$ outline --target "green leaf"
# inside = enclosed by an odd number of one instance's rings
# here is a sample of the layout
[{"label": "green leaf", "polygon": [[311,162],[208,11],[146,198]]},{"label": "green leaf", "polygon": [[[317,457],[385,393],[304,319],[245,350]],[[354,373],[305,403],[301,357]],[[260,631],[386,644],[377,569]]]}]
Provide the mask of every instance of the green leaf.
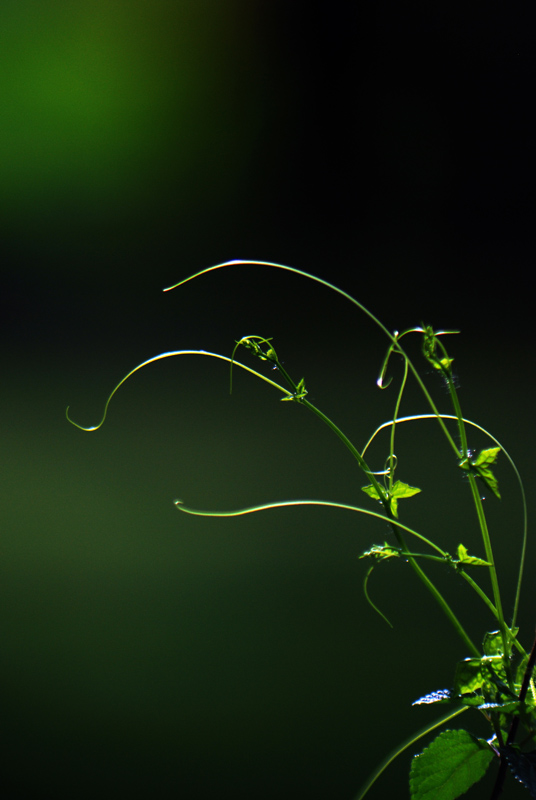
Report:
[{"label": "green leaf", "polygon": [[520,705],[519,701],[508,701],[510,702],[500,703],[487,702],[478,706],[479,710],[491,711],[495,711],[500,712],[503,714],[511,714],[518,711]]},{"label": "green leaf", "polygon": [[501,497],[498,487],[498,482],[490,469],[484,469],[478,468],[478,476],[500,501]]},{"label": "green leaf", "polygon": [[492,631],[485,634],[483,641],[483,652],[485,656],[490,656],[503,655],[503,640],[500,631]]},{"label": "green leaf", "polygon": [[280,399],[283,401],[291,401],[300,402],[308,393],[305,387],[305,382],[303,377],[297,385],[294,393],[293,394]]},{"label": "green leaf", "polygon": [[482,672],[482,664],[480,658],[467,658],[457,664],[454,681],[454,691],[456,695],[463,695],[475,692],[483,686],[486,681],[486,679]]},{"label": "green leaf", "polygon": [[501,448],[498,447],[482,450],[473,463],[473,464],[477,471],[478,475],[499,500],[501,497],[498,488],[498,482],[492,472],[491,467],[496,461]]},{"label": "green leaf", "polygon": [[372,557],[379,561],[394,557],[400,557],[401,550],[384,543],[384,545],[374,545],[368,550],[363,552],[359,557],[359,559],[370,557]]},{"label": "green leaf", "polygon": [[476,458],[467,458],[462,461],[459,466],[466,471],[470,471],[477,475],[495,495],[498,499],[502,499],[498,487],[498,482],[493,473],[491,467],[496,461],[501,448],[499,447],[486,449],[481,451]]},{"label": "green leaf", "polygon": [[491,566],[490,562],[488,562],[480,558],[473,556],[469,555],[467,548],[463,545],[459,544],[457,551],[457,555],[458,559],[455,563],[458,565],[465,564],[465,565],[482,566]]},{"label": "green leaf", "polygon": [[421,492],[420,488],[410,486],[402,481],[397,480],[394,484],[391,491],[391,496],[399,498],[407,498]]},{"label": "green leaf", "polygon": [[[386,489],[386,494],[389,499],[390,505],[390,509],[394,517],[398,519],[398,500],[408,498],[416,494],[421,492],[421,489],[412,486],[400,481],[396,481],[389,492]],[[379,497],[377,489],[372,485],[361,487],[364,492],[373,499],[385,499]]]},{"label": "green leaf", "polygon": [[380,497],[377,490],[375,486],[371,485],[367,485],[369,486],[361,487],[361,490],[367,494],[370,497],[377,500],[380,500],[385,499]]},{"label": "green leaf", "polygon": [[420,754],[413,758],[410,771],[410,795],[413,800],[454,800],[464,793],[484,775],[494,753],[484,740],[476,738],[464,730],[449,730],[442,733]]},{"label": "green leaf", "polygon": [[451,368],[454,358],[443,357],[445,358],[435,360],[431,360],[433,367],[439,370],[443,370],[450,373]]},{"label": "green leaf", "polygon": [[473,465],[477,467],[485,467],[493,465],[496,461],[501,449],[500,447],[495,447],[481,451],[477,457],[473,462]]},{"label": "green leaf", "polygon": [[[435,332],[432,327],[423,325],[422,331],[424,335],[422,350],[425,357],[435,369],[440,370],[451,376],[451,366],[454,359],[449,358],[443,346],[438,343],[437,336],[446,334],[457,333],[459,331],[441,331]],[[438,344],[443,354],[443,358],[437,355]]]},{"label": "green leaf", "polygon": [[420,698],[412,703],[412,706],[424,704],[428,704],[447,703],[452,702],[452,694],[451,690],[437,690]]},{"label": "green leaf", "polygon": [[397,480],[394,484],[390,492],[390,508],[395,518],[398,518],[398,500],[408,498],[416,494],[421,492],[421,489],[410,486],[403,482]]},{"label": "green leaf", "polygon": [[478,708],[485,704],[486,700],[484,696],[480,694],[469,694],[455,698],[465,706],[469,708],[474,707]]}]

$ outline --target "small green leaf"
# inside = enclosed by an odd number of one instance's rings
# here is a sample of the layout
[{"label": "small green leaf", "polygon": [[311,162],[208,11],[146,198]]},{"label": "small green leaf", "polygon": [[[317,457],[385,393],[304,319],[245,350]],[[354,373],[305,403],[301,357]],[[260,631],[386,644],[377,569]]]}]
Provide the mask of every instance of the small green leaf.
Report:
[{"label": "small green leaf", "polygon": [[423,328],[422,332],[424,333],[422,349],[425,356],[429,360],[435,357],[436,348],[437,348],[436,336],[432,326],[427,326],[423,324]]},{"label": "small green leaf", "polygon": [[505,714],[511,714],[519,709],[519,701],[510,701],[505,703],[491,702],[486,702],[478,706],[478,710],[493,711],[499,711]]},{"label": "small green leaf", "polygon": [[469,695],[464,695],[455,699],[460,702],[465,706],[470,708],[473,707],[480,708],[486,701],[483,695],[479,694],[471,694]]},{"label": "small green leaf", "polygon": [[467,548],[463,544],[459,544],[457,551],[458,560],[455,562],[457,565],[466,564],[464,565],[483,566],[491,566],[490,562],[488,562],[480,558],[473,556],[469,555]]},{"label": "small green leaf", "polygon": [[412,487],[407,484],[397,480],[390,491],[390,508],[395,518],[398,518],[398,500],[408,498],[422,491],[418,488]]},{"label": "small green leaf", "polygon": [[[437,336],[452,333],[459,333],[456,331],[443,331],[435,332],[432,327],[423,325],[422,331],[424,335],[422,350],[425,357],[434,368],[443,372],[450,376],[451,374],[451,366],[454,359],[448,356],[444,347],[437,341]],[[443,353],[443,357],[439,357],[437,353],[438,346]]]},{"label": "small green leaf", "polygon": [[364,492],[373,499],[382,500],[388,498],[390,503],[390,509],[394,517],[398,519],[398,500],[408,498],[422,492],[419,488],[410,486],[402,481],[396,481],[390,491],[385,490],[387,496],[381,499],[375,486],[371,485],[365,487],[361,487]]},{"label": "small green leaf", "polygon": [[374,545],[368,550],[363,552],[359,557],[360,559],[368,557],[372,557],[379,561],[394,557],[400,557],[401,550],[384,543],[384,545]]},{"label": "small green leaf", "polygon": [[468,555],[468,551],[466,547],[460,543],[458,546],[457,551],[458,560],[461,562],[465,561],[465,559]]},{"label": "small green leaf", "polygon": [[498,499],[502,499],[498,487],[498,482],[493,473],[491,467],[496,461],[501,448],[499,447],[486,449],[481,451],[476,458],[467,458],[460,462],[459,466],[466,471],[471,471],[484,482],[489,489],[493,492]]},{"label": "small green leaf", "polygon": [[499,447],[495,447],[481,451],[477,457],[473,462],[474,466],[479,467],[485,467],[490,466],[495,463],[500,452],[501,448]]},{"label": "small green leaf", "polygon": [[303,377],[296,387],[296,391],[292,394],[285,397],[280,400],[284,401],[291,401],[300,402],[308,393],[305,387],[305,382]]},{"label": "small green leaf", "polygon": [[397,480],[394,484],[391,491],[391,496],[399,498],[407,498],[421,492],[420,488],[410,486],[407,484]]},{"label": "small green leaf", "polygon": [[483,673],[487,679],[488,684],[487,686],[488,694],[494,688],[498,689],[501,694],[507,697],[512,697],[518,699],[506,683],[506,674],[503,660],[500,655],[485,657],[482,659]]},{"label": "small green leaf", "polygon": [[423,704],[428,704],[447,703],[452,701],[452,694],[451,690],[437,690],[424,696],[413,702],[412,706]]},{"label": "small green leaf", "polygon": [[499,499],[501,499],[498,487],[498,482],[493,473],[491,467],[496,461],[501,448],[498,447],[482,450],[473,463],[473,464],[477,471],[478,475],[495,495]]},{"label": "small green leaf", "polygon": [[457,664],[454,681],[454,691],[458,696],[475,692],[483,686],[486,680],[482,672],[482,664],[480,658],[467,658]]},{"label": "small green leaf", "polygon": [[492,631],[485,634],[483,641],[483,652],[485,656],[503,656],[503,640],[500,631]]},{"label": "small green leaf", "polygon": [[434,367],[439,370],[443,370],[449,373],[451,369],[451,365],[455,359],[446,357],[445,358],[434,360],[431,359],[431,362]]},{"label": "small green leaf", "polygon": [[385,498],[380,498],[380,497],[377,490],[375,486],[371,485],[367,485],[369,486],[361,487],[361,490],[367,494],[370,497],[377,500],[381,500]]},{"label": "small green leaf", "polygon": [[500,501],[501,497],[498,487],[498,482],[491,470],[487,468],[481,468],[477,468],[478,472],[478,476]]},{"label": "small green leaf", "polygon": [[410,793],[412,800],[454,800],[464,793],[475,783],[481,779],[493,757],[493,752],[484,740],[476,738],[464,730],[449,730],[442,733],[420,754],[413,758],[410,773]]}]

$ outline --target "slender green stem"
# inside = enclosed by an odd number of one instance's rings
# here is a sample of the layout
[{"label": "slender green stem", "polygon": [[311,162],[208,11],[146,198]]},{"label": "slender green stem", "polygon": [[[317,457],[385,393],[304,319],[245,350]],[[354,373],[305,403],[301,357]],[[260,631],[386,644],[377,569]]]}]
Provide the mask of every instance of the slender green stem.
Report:
[{"label": "slender green stem", "polygon": [[[354,457],[360,467],[376,490],[379,498],[385,498],[386,494],[384,489],[377,480],[374,473],[369,467],[367,463],[358,450],[348,438],[340,429],[337,425],[320,410],[309,401],[304,398],[299,402],[320,418],[345,445]],[[390,508],[388,502],[386,511]]]},{"label": "slender green stem", "polygon": [[486,558],[490,565],[488,568],[492,586],[492,590],[501,634],[503,641],[504,653],[507,659],[510,653],[509,634],[503,612],[497,574],[492,547],[485,514],[482,503],[475,476],[469,472],[468,478],[481,532],[485,550]]},{"label": "slender green stem", "polygon": [[408,363],[406,359],[404,362],[404,371],[393,414],[393,423],[391,428],[390,437],[389,464],[389,490],[392,491],[394,480],[395,455],[394,450],[395,442],[396,422],[399,412],[403,394],[406,385],[408,374]]},{"label": "slender green stem", "polygon": [[393,351],[398,353],[406,360],[411,371],[416,380],[454,453],[459,457],[459,451],[454,440],[444,423],[438,410],[419,373],[407,354],[400,344],[396,335],[393,335],[379,319],[363,305],[348,293],[325,280],[301,270],[274,262],[251,260],[232,260],[205,269],[193,274],[171,286],[167,287],[162,291],[170,291],[196,278],[213,271],[231,266],[242,265],[251,265],[272,267],[300,275],[324,286],[342,296],[358,308],[379,327],[392,343]]},{"label": "slender green stem", "polygon": [[[261,348],[271,340],[251,336],[254,351],[260,350],[260,357],[275,364],[284,380],[290,387],[290,393],[277,383],[235,361],[222,356],[202,351],[178,351],[162,354],[141,364],[129,373],[116,387],[107,400],[101,422],[90,429],[73,423],[84,430],[96,430],[104,422],[110,401],[123,382],[143,366],[164,357],[193,353],[212,356],[240,366],[283,392],[285,400],[293,400],[305,406],[328,426],[350,452],[376,492],[385,513],[383,514],[340,504],[317,501],[295,501],[266,505],[234,512],[199,512],[188,508],[176,500],[176,505],[184,512],[206,516],[233,516],[266,508],[307,503],[352,509],[388,521],[398,545],[395,552],[408,561],[419,579],[433,596],[471,653],[480,659],[480,652],[445,599],[420,566],[419,559],[424,558],[434,561],[447,561],[456,566],[459,573],[473,589],[498,621],[503,644],[505,666],[511,688],[513,683],[509,667],[509,657],[513,646],[524,653],[515,636],[505,623],[498,579],[486,517],[475,477],[477,462],[471,463],[464,420],[452,376],[451,362],[443,345],[435,341],[437,336],[431,328],[413,329],[400,334],[391,332],[367,309],[350,295],[324,280],[303,271],[273,262],[251,261],[232,261],[203,270],[164,290],[168,291],[208,272],[236,264],[252,264],[273,267],[300,275],[323,285],[344,297],[370,318],[389,339],[390,345],[382,370],[380,378],[385,376],[389,359],[392,353],[398,353],[404,359],[404,372],[390,426],[389,458],[384,465],[384,486],[381,485],[365,459],[365,453],[376,432],[361,454],[336,424],[305,398],[306,392],[303,380],[296,384],[278,360],[273,349],[265,352]],[[465,459],[461,465],[468,473],[468,479],[484,546],[490,576],[493,601],[460,565],[471,562],[460,555],[458,563],[427,539],[398,521],[395,502],[392,498],[396,465],[395,442],[397,423],[405,420],[399,418],[401,403],[410,370],[433,414],[418,417],[434,417],[440,426],[449,446],[458,460]],[[406,334],[419,331],[424,334],[423,354],[446,377],[455,416],[444,415],[439,412],[424,382],[400,342]],[[466,705],[444,715],[436,722],[408,740],[382,763],[355,800],[361,800],[378,777],[397,755],[424,735],[466,710]],[[510,458],[520,484],[524,507],[524,537],[514,605],[513,626],[518,612],[522,576],[525,557],[527,527],[525,495],[517,470]],[[435,549],[440,556],[411,552],[406,543],[404,532],[413,534]],[[532,651],[519,698],[523,702],[536,658],[536,643]],[[451,418],[456,420],[459,437],[458,445],[444,421]],[[515,716],[507,743],[513,741],[519,719]],[[503,772],[492,796],[498,796],[502,788]],[[443,354],[443,358],[437,356],[437,345]],[[370,569],[365,579],[365,593],[367,580],[370,574]],[[506,769],[503,757],[501,771]]]},{"label": "slender green stem", "polygon": [[[456,616],[443,596],[414,559],[410,557],[408,560],[413,569],[426,587],[433,596],[471,653],[480,659],[481,654],[479,650],[475,645]],[[406,545],[401,534],[396,536],[404,547]],[[395,531],[397,526],[393,524]]]},{"label": "slender green stem", "polygon": [[[501,448],[515,474],[521,495],[523,513],[522,517],[523,521],[522,545],[515,596],[514,611],[511,626],[515,627],[519,605],[528,536],[528,517],[526,497],[522,479],[515,463],[511,456],[498,439],[487,430],[478,424],[468,419],[462,417],[464,425],[469,425],[483,433],[496,445]],[[434,414],[421,414],[404,417],[396,418],[396,424],[436,418]],[[393,420],[389,420],[378,427],[371,436],[361,453],[363,457],[377,435],[383,430],[393,425]],[[448,420],[458,421],[458,417],[451,414],[442,414],[443,419]]]},{"label": "slender green stem", "polygon": [[[412,568],[425,586],[435,599],[466,645],[473,654],[479,657],[480,652],[471,639],[445,599],[417,562],[411,555],[403,535],[391,510],[389,498],[378,482],[375,476],[362,456],[353,444],[334,422],[303,396],[298,401],[322,420],[341,440],[353,455],[361,469],[371,481],[383,505],[396,539]],[[292,388],[293,392],[297,392],[297,386],[277,359],[274,360],[284,378]]]},{"label": "slender green stem", "polygon": [[[389,522],[398,541],[404,552],[410,552],[400,530],[411,530],[394,520],[388,503],[383,490],[363,457],[351,442],[332,421],[311,403],[305,399],[299,400],[328,425],[333,432],[340,438],[356,459],[360,467],[370,480],[382,501],[387,515],[372,514],[384,518]],[[182,350],[162,353],[141,363],[127,374],[116,386],[107,399],[102,417],[98,424],[90,427],[84,427],[73,421],[70,417],[67,408],[66,415],[68,420],[79,429],[87,431],[94,431],[101,427],[105,420],[111,399],[128,378],[144,367],[161,359],[182,355],[201,355],[213,357],[238,366],[278,389],[288,397],[293,396],[279,384],[250,368],[230,358],[212,352],[193,350]],[[441,607],[473,654],[480,654],[477,649],[444,599],[413,558],[408,557],[412,567],[429,590],[435,597]],[[279,364],[281,374],[296,393],[297,387],[283,367]],[[436,547],[432,543],[428,542],[431,546]],[[435,412],[433,417],[438,418]]]},{"label": "slender green stem", "polygon": [[284,394],[290,397],[291,393],[274,381],[259,373],[247,366],[229,357],[203,350],[180,350],[165,352],[151,358],[139,364],[126,375],[116,386],[110,394],[105,404],[103,415],[99,423],[93,426],[82,426],[72,420],[69,414],[69,405],[66,410],[66,417],[69,422],[81,430],[89,432],[98,430],[103,424],[106,418],[109,405],[113,397],[122,385],[132,376],[137,372],[146,366],[152,363],[166,358],[185,355],[191,355],[206,356],[220,360],[239,367],[244,370],[254,375],[270,385],[276,388]]},{"label": "slender green stem", "polygon": [[374,569],[375,565],[373,564],[369,569],[364,579],[363,584],[363,589],[364,595],[367,601],[372,608],[386,623],[389,627],[393,628],[394,626],[387,617],[378,607],[372,600],[369,594],[368,589],[368,582],[371,575]]},{"label": "slender green stem", "polygon": [[420,566],[409,554],[409,550],[397,523],[392,514],[388,500],[362,456],[352,443],[332,421],[309,401],[304,399],[300,402],[318,416],[343,442],[354,456],[362,470],[371,480],[372,484],[376,489],[382,501],[392,529],[395,536],[404,553],[408,557],[408,561],[419,578],[436,600],[472,654],[480,658],[480,652],[467,633],[445,599]]},{"label": "slender green stem", "polygon": [[[496,608],[482,589],[466,571],[460,568],[458,571],[461,576],[473,589],[483,601],[500,624],[501,621]],[[526,651],[515,636],[507,629],[506,631],[509,640],[517,649],[522,656],[526,655]]]},{"label": "slender green stem", "polygon": [[[392,342],[392,352],[398,352],[405,360],[404,388],[408,368],[411,370],[424,395],[446,438],[459,459],[460,452],[445,424],[442,416],[436,407],[419,373],[400,343],[398,336],[393,334],[367,309],[350,295],[334,286],[328,282],[300,270],[272,262],[232,261],[202,271],[166,289],[165,291],[175,288],[198,276],[219,268],[236,264],[256,264],[274,267],[299,274],[324,285],[345,297],[373,320]],[[486,550],[487,559],[493,565],[490,569],[494,599],[500,619],[505,648],[507,643],[506,629],[488,529],[478,493],[473,486],[472,490]],[[358,451],[341,431],[306,399],[299,400],[321,418],[349,448],[361,468],[369,477],[389,516],[392,516],[388,499],[372,472]],[[443,371],[448,380],[448,384],[458,424],[462,448],[462,455],[467,458],[467,439],[460,407],[449,367]],[[420,567],[410,558],[410,563],[421,579],[434,595],[437,591]],[[297,386],[277,359],[277,365],[282,375],[292,388],[293,392],[297,392]],[[437,592],[436,598],[452,621],[456,620],[456,626],[461,625],[445,603],[444,599]],[[394,433],[395,427],[393,423],[390,457],[390,483],[392,483],[392,471],[394,448]],[[393,520],[392,527],[396,537],[407,551],[407,547],[403,537],[396,529],[396,521]],[[466,643],[471,641],[465,631],[461,628]],[[398,412],[402,392],[398,397],[395,418]],[[439,343],[444,355],[448,359],[445,348]],[[477,649],[472,645],[471,650]]]},{"label": "slender green stem", "polygon": [[411,736],[389,754],[375,770],[353,800],[362,800],[387,767],[403,752],[422,738],[437,728],[451,720],[468,709],[468,706],[461,706],[454,710],[446,713],[433,723],[422,728],[418,733]]},{"label": "slender green stem", "polygon": [[[493,596],[503,643],[503,651],[507,661],[509,657],[510,651],[509,633],[504,618],[499,586],[491,542],[487,522],[475,476],[469,470],[468,475],[470,488],[484,545],[492,587]],[[457,422],[461,445],[462,458],[467,459],[469,455],[466,430],[460,404],[452,375],[451,364],[446,349],[440,341],[436,340],[443,354],[444,362],[436,361],[441,368],[447,382],[452,403]],[[434,360],[438,357],[433,356],[430,360]]]},{"label": "slender green stem", "polygon": [[356,511],[382,520],[389,523],[393,530],[403,554],[426,587],[432,594],[472,654],[480,658],[480,653],[449,606],[447,602],[417,563],[408,548],[401,533],[404,530],[417,537],[436,549],[442,556],[448,556],[417,532],[401,523],[393,520],[392,516],[345,504],[326,501],[312,500],[298,500],[278,502],[229,511],[206,511],[195,509],[185,506],[181,500],[176,500],[175,505],[181,511],[195,516],[212,517],[231,517],[244,515],[264,510],[291,506],[310,505],[327,506]]},{"label": "slender green stem", "polygon": [[482,589],[466,571],[460,568],[458,571],[461,576],[473,589],[483,601],[497,620],[500,621],[500,619],[496,608],[492,602],[486,594]]},{"label": "slender green stem", "polygon": [[[210,511],[199,509],[195,509],[185,505],[182,500],[176,499],[174,503],[178,510],[191,515],[207,517],[235,517],[272,509],[308,505],[335,508],[357,512],[391,524],[392,520],[384,514],[357,506],[331,501],[305,499],[285,501],[278,501],[244,508],[225,511]],[[397,521],[398,527],[413,536],[439,553],[439,560],[444,561],[448,560],[448,554],[443,551],[435,544],[417,531],[402,523]]]},{"label": "slender green stem", "polygon": [[[447,382],[452,404],[458,425],[461,447],[461,455],[465,458],[468,454],[468,448],[467,437],[462,412],[454,382],[450,369],[448,372],[444,371]],[[446,356],[446,351],[444,347],[442,348]]]},{"label": "slender green stem", "polygon": [[443,563],[444,564],[449,562],[449,557],[447,554],[443,557],[439,556],[435,556],[430,554],[410,552],[403,553],[404,557],[417,558]]},{"label": "slender green stem", "polygon": [[[401,354],[415,378],[443,432],[451,448],[459,459],[460,452],[454,440],[444,422],[444,417],[438,410],[419,373],[400,343],[398,336],[391,333],[376,316],[352,296],[325,280],[298,269],[274,262],[251,260],[232,260],[203,270],[180,281],[172,286],[168,287],[163,291],[169,291],[190,281],[204,274],[223,268],[236,265],[254,265],[272,267],[297,274],[325,286],[348,300],[366,315],[381,329],[391,342],[392,351]],[[466,456],[467,445],[463,423],[463,419],[458,403],[456,409],[456,417],[461,428],[460,433],[462,448]],[[521,580],[525,555],[525,548],[523,546],[514,611],[514,620],[517,615],[519,600]],[[451,378],[449,385],[454,402],[457,403],[457,399],[453,383]],[[502,614],[502,608],[495,595],[496,604],[500,614]],[[492,576],[492,582],[496,584],[495,592],[498,587],[495,580]],[[446,350],[440,345],[446,356]],[[491,546],[489,539],[488,534],[488,545]],[[374,481],[370,476],[374,486]]]}]

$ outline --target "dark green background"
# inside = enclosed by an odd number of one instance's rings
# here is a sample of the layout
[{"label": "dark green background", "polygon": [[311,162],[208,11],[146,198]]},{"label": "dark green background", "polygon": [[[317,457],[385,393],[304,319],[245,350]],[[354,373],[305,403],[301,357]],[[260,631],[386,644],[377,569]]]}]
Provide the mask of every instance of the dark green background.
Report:
[{"label": "dark green background", "polygon": [[[280,499],[313,498],[365,504],[361,477],[344,448],[310,415],[243,373],[231,398],[224,364],[194,357],[158,362],[138,374],[114,398],[105,427],[90,435],[67,425],[64,406],[81,425],[96,424],[112,386],[136,364],[164,350],[199,348],[230,354],[234,339],[250,333],[272,336],[289,372],[307,381],[311,397],[360,447],[391,414],[394,392],[379,392],[374,383],[386,344],[379,331],[342,299],[296,277],[265,268],[233,267],[166,295],[161,289],[200,269],[234,257],[281,261],[335,282],[371,308],[393,330],[420,323],[462,328],[463,336],[451,339],[464,413],[492,430],[516,459],[530,489],[533,378],[531,341],[534,201],[533,92],[536,71],[530,20],[499,3],[457,8],[440,4],[332,3],[328,6],[258,1],[4,2],[0,11],[0,256],[3,267],[1,596],[3,781],[6,797],[267,797],[351,799],[372,768],[398,742],[436,716],[431,708],[409,708],[414,698],[451,684],[455,661],[468,655],[404,564],[385,565],[371,579],[371,594],[396,627],[391,631],[363,600],[361,551],[389,535],[382,525],[339,510],[299,508],[228,520],[186,518],[172,506],[176,496],[201,509],[228,509]],[[482,552],[468,491],[433,423],[425,422],[399,433],[399,478],[424,489],[401,509],[404,519],[452,551],[459,542]],[[504,458],[497,469],[504,500],[486,499],[507,608],[511,610],[520,536],[519,494]],[[431,570],[477,641],[492,623],[459,580],[442,568]],[[407,797],[407,755],[381,781],[369,797]],[[523,642],[530,645],[533,623],[530,547],[521,623]],[[425,412],[423,400],[412,387],[403,412]],[[428,375],[437,403],[450,411],[443,386]],[[375,448],[373,465],[382,468],[386,440]],[[477,734],[488,735],[476,717],[464,720]],[[505,797],[523,795],[512,782]],[[466,797],[490,796],[482,787]]]}]

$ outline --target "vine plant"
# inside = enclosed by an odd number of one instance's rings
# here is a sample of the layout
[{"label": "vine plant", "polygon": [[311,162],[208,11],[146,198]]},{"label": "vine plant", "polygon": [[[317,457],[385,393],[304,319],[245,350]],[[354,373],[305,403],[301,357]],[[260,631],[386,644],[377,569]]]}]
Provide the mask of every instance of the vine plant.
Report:
[{"label": "vine plant", "polygon": [[[100,423],[86,428],[72,421],[67,407],[67,419],[83,431],[94,431],[104,423],[111,398],[129,377],[149,363],[168,357],[195,354],[221,359],[230,363],[232,391],[232,367],[244,369],[283,394],[281,400],[298,404],[322,421],[351,453],[366,483],[361,489],[373,503],[373,509],[320,500],[291,500],[230,511],[215,512],[193,509],[180,500],[174,501],[181,513],[226,518],[290,505],[322,505],[368,515],[388,523],[393,542],[370,546],[360,557],[371,562],[364,581],[365,596],[383,618],[368,596],[367,581],[375,566],[391,558],[403,558],[428,590],[463,642],[468,656],[455,667],[452,688],[439,690],[418,699],[414,704],[434,704],[448,707],[438,720],[407,740],[379,765],[354,800],[361,800],[393,759],[431,731],[449,724],[469,708],[483,716],[490,725],[490,739],[480,738],[463,729],[444,728],[424,751],[412,758],[408,785],[412,800],[454,800],[480,779],[493,761],[499,766],[490,800],[500,797],[508,768],[536,799],[536,689],[533,679],[536,656],[536,639],[528,653],[518,639],[517,619],[527,538],[527,513],[523,485],[514,461],[498,441],[479,425],[463,417],[452,369],[452,359],[445,346],[445,336],[456,331],[435,331],[427,324],[392,334],[371,312],[350,295],[326,281],[295,268],[269,262],[231,261],[203,270],[164,290],[169,291],[209,272],[234,265],[262,265],[292,272],[317,282],[345,297],[385,333],[389,345],[376,383],[384,390],[389,384],[388,369],[392,356],[402,358],[403,376],[395,399],[393,417],[374,431],[363,450],[359,450],[333,421],[309,400],[304,377],[296,381],[284,367],[270,338],[260,335],[246,335],[237,341],[230,357],[204,351],[181,350],[162,353],[138,365],[123,378],[108,397]],[[485,557],[472,556],[461,542],[451,554],[428,538],[399,520],[399,503],[421,491],[396,478],[395,442],[398,425],[435,417],[451,451],[453,468],[463,473],[474,505]],[[512,619],[506,622],[488,526],[478,484],[479,480],[500,500],[500,494],[494,468],[500,454],[507,459],[519,483],[523,508],[523,540]],[[484,635],[481,647],[474,643],[459,618],[422,566],[428,561],[441,562],[467,582],[492,615],[494,629]],[[451,413],[439,412],[418,370],[404,348],[406,336],[419,335],[424,363],[443,377],[451,403]],[[408,377],[413,377],[428,403],[429,413],[404,417],[398,416]],[[384,470],[376,472],[370,468],[366,452],[380,430],[390,429],[389,446]],[[239,346],[251,356],[278,371],[279,382],[234,359]],[[476,453],[469,446],[469,433],[475,428],[487,435],[490,446]],[[475,576],[486,571],[489,576],[490,593]],[[408,536],[416,541],[416,547],[408,545]]]}]

